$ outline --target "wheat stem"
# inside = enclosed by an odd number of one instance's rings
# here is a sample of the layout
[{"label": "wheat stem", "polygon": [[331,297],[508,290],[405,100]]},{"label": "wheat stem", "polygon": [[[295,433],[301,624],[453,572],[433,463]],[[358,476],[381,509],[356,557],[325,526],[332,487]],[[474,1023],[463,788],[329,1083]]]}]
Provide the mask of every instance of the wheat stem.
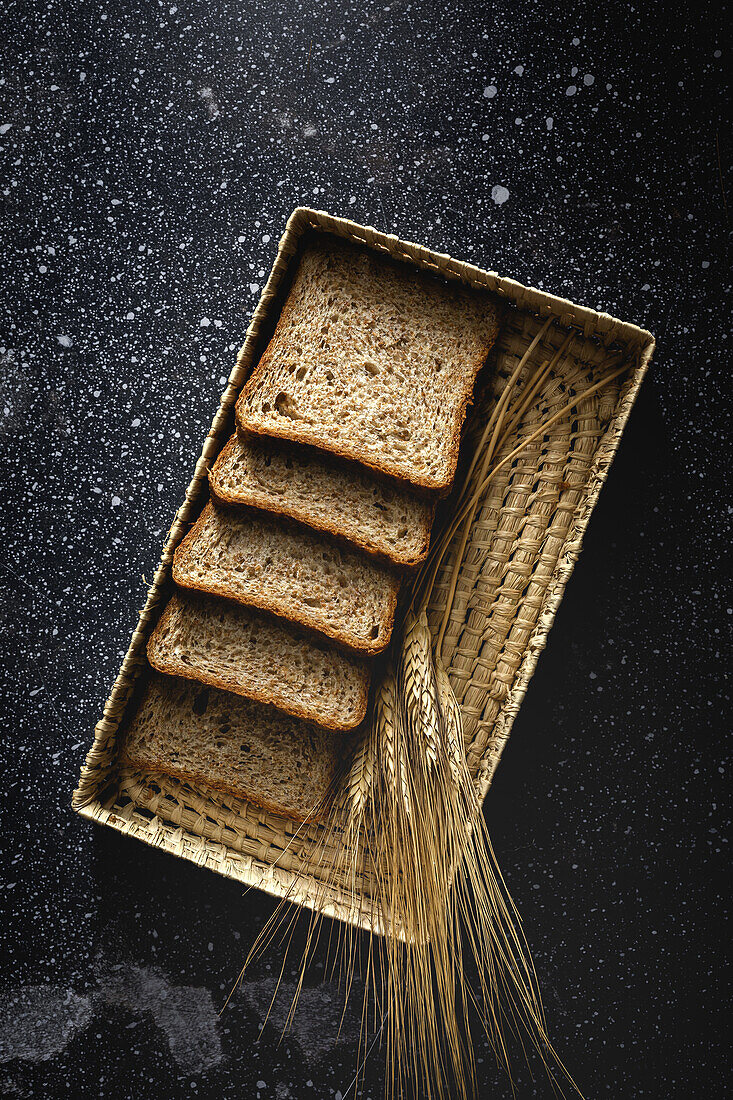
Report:
[{"label": "wheat stem", "polygon": [[[355,929],[367,909],[379,909],[379,941],[370,939],[361,1020],[367,1019],[367,997],[373,998],[375,1017],[382,1012],[386,1048],[388,1096],[403,1095],[402,1086],[410,1078],[424,1100],[447,1096],[463,1100],[477,1087],[468,1012],[475,1005],[498,1062],[509,1072],[509,1051],[504,1031],[525,1032],[538,1053],[576,1087],[549,1043],[537,978],[517,913],[497,866],[481,809],[482,769],[477,779],[468,771],[460,711],[441,652],[474,516],[494,476],[555,423],[626,371],[623,365],[578,395],[497,461],[571,343],[569,334],[517,394],[517,382],[552,321],[548,319],[518,362],[482,432],[450,520],[435,543],[412,589],[412,604],[387,660],[384,674],[376,686],[372,719],[356,742],[339,799],[335,800],[308,866],[311,882],[320,882],[288,1022],[302,988],[308,959],[320,940],[322,908],[334,895],[345,902],[348,923],[338,925],[336,952],[345,981],[345,1008],[360,957]],[[425,609],[446,553],[460,530],[445,608],[434,648]],[[278,928],[289,941],[294,926],[280,906],[259,936],[247,962],[270,942]],[[476,991],[467,985],[463,968],[464,949],[473,956],[479,977]]]},{"label": "wheat stem", "polygon": [[531,355],[546,333],[553,321],[553,317],[549,316],[528,346],[513,370],[501,396],[487,422],[477,446],[476,446],[459,495],[459,499],[465,493],[476,465],[483,454],[489,434],[496,420],[501,414],[503,404],[509,400],[515,384]]}]

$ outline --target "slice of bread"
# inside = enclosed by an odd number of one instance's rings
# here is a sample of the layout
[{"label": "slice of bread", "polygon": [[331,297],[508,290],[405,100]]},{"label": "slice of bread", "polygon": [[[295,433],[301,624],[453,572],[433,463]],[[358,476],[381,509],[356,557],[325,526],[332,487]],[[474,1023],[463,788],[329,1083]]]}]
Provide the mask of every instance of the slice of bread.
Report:
[{"label": "slice of bread", "polygon": [[320,819],[337,774],[340,756],[345,751],[342,737],[233,694],[187,680],[153,673],[125,734],[121,752],[121,761],[141,771],[167,774],[191,784],[229,793],[269,810],[299,820]]},{"label": "slice of bread", "polygon": [[387,484],[356,464],[345,465],[318,451],[301,447],[284,449],[280,442],[236,432],[223,449],[209,475],[211,490],[219,500],[234,505],[243,504],[291,517],[311,527],[345,539],[367,551],[403,566],[414,566],[425,559],[428,549],[436,502],[412,494],[397,483]]},{"label": "slice of bread", "polygon": [[307,634],[285,621],[219,598],[183,593],[174,593],[148,643],[147,651],[150,664],[161,672],[193,679],[275,706],[288,713],[316,723],[331,730],[354,729],[366,715],[370,669],[366,660]]},{"label": "slice of bread", "polygon": [[370,653],[378,653],[388,645],[392,630],[400,579],[393,570],[356,550],[345,548],[310,530],[266,514],[253,511],[225,509],[210,502],[174,554],[173,579],[180,586],[214,594],[260,608],[310,628],[352,649]]},{"label": "slice of bread", "polygon": [[498,335],[499,301],[486,293],[451,285],[411,267],[330,237],[312,242],[304,252],[272,338],[236,402],[237,422],[242,429],[317,446],[423,488],[447,490],[456,471],[461,428],[477,375]]}]

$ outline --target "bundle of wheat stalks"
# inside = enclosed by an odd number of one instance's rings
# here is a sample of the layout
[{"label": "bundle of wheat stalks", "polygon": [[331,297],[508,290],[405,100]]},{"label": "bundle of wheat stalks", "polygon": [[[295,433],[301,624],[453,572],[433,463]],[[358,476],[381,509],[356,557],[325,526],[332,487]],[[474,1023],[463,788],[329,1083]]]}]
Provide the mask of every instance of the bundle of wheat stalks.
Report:
[{"label": "bundle of wheat stalks", "polygon": [[[358,962],[366,974],[362,1020],[366,1027],[368,1000],[383,1023],[388,1095],[403,1095],[411,1083],[421,1097],[468,1097],[476,1092],[476,1074],[469,1029],[469,1013],[475,1011],[501,1065],[510,1072],[506,1032],[522,1035],[540,1052],[553,1086],[562,1092],[561,1082],[578,1091],[549,1041],[535,972],[517,913],[498,869],[481,809],[480,784],[466,766],[460,709],[440,654],[472,523],[492,477],[557,420],[572,413],[576,397],[497,461],[574,337],[570,333],[552,357],[522,377],[528,360],[551,323],[549,318],[516,366],[480,437],[448,517],[407,597],[396,636],[375,695],[372,715],[333,803],[323,837],[319,867],[325,895],[337,890],[352,918],[341,927],[335,959],[348,997]],[[426,609],[439,569],[450,546],[454,559],[442,624],[433,638],[428,627]],[[257,938],[244,969],[293,915],[284,918],[280,907]],[[381,914],[365,953],[359,929],[367,905]],[[319,932],[318,916],[311,916],[298,991]],[[616,362],[600,380],[582,393],[585,400],[629,368]],[[479,986],[471,988],[464,976],[464,953],[472,956]]]}]

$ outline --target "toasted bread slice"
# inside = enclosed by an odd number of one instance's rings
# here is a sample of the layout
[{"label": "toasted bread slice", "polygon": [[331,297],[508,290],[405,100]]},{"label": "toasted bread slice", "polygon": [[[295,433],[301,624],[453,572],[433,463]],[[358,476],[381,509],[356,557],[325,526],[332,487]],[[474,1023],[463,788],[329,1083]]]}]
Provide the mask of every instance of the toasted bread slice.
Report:
[{"label": "toasted bread slice", "polygon": [[426,273],[329,236],[309,244],[304,251],[273,336],[236,402],[237,423],[246,431],[306,443],[357,462],[424,489],[447,490],[453,481],[457,464],[461,429],[477,376],[498,334],[500,302],[489,294],[446,283]]},{"label": "toasted bread slice", "polygon": [[184,679],[154,673],[125,733],[121,754],[122,762],[142,771],[167,774],[190,784],[228,793],[295,820],[318,820],[323,814],[337,774],[344,747],[343,735],[335,734],[233,694]]},{"label": "toasted bread slice", "polygon": [[360,724],[366,713],[370,675],[369,661],[309,634],[286,621],[226,600],[184,592],[174,593],[147,645],[148,661],[161,672],[197,680],[276,707],[288,713],[333,730],[352,729]]},{"label": "toasted bread slice", "polygon": [[314,630],[348,648],[374,654],[386,648],[391,635],[400,580],[396,572],[355,549],[346,548],[308,529],[267,514],[244,509],[225,509],[210,502],[174,554],[173,579],[179,586],[213,594],[268,611]]}]

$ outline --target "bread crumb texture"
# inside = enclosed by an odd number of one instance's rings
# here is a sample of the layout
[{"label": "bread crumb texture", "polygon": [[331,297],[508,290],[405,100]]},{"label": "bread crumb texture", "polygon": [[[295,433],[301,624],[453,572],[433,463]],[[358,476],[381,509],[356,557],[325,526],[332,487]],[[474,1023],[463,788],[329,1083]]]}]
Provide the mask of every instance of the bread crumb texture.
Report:
[{"label": "bread crumb texture", "polygon": [[210,473],[211,488],[218,499],[226,503],[247,504],[291,517],[314,528],[346,539],[365,550],[405,566],[418,564],[427,556],[435,501],[417,496],[396,482],[386,482],[356,463],[344,463],[313,449],[300,446],[283,446],[282,442],[238,432],[234,434],[223,449]]}]

